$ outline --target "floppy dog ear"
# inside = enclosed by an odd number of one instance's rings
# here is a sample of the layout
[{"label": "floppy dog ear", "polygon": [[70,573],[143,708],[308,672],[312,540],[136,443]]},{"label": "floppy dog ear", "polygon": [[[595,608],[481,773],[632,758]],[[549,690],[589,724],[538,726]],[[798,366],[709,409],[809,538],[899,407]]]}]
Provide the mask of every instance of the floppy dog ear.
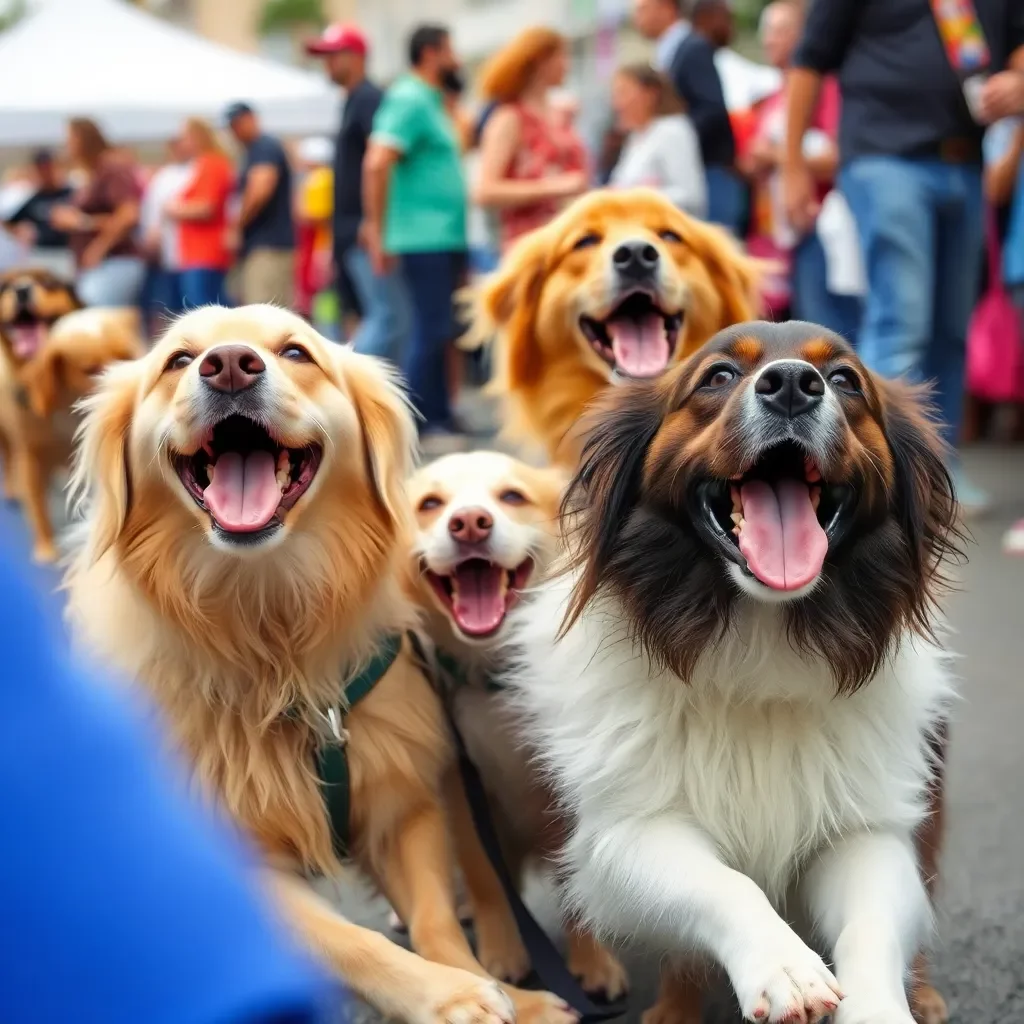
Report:
[{"label": "floppy dog ear", "polygon": [[95,391],[79,403],[77,408],[85,415],[76,435],[76,445],[69,491],[72,507],[84,513],[88,530],[85,555],[87,565],[95,563],[120,537],[127,519],[131,498],[131,483],[128,456],[129,437],[139,383],[137,366],[131,362],[112,365],[103,375]]},{"label": "floppy dog ear", "polygon": [[896,381],[878,381],[885,407],[884,428],[893,463],[892,511],[905,540],[912,579],[909,591],[915,598],[915,605],[911,611],[911,624],[927,632],[932,602],[947,582],[943,566],[949,559],[962,557],[961,543],[963,538],[953,484],[946,465],[949,450],[941,438],[929,397],[929,388]]},{"label": "floppy dog ear", "polygon": [[560,630],[561,635],[571,627],[603,584],[621,533],[639,500],[644,466],[648,449],[661,425],[663,413],[662,392],[654,381],[635,381],[604,390],[594,401],[576,428],[582,438],[582,452],[579,467],[567,490],[562,506],[563,530],[572,564],[582,570]]},{"label": "floppy dog ear", "polygon": [[697,295],[693,310],[687,313],[684,355],[688,356],[721,330],[734,324],[757,319],[760,311],[760,285],[768,266],[765,262],[747,256],[729,233],[717,225],[692,222],[684,236],[710,276],[713,288],[709,295]]},{"label": "floppy dog ear", "polygon": [[395,523],[402,523],[408,516],[405,485],[414,465],[417,446],[416,428],[411,407],[396,374],[392,373],[382,360],[347,352],[343,369],[361,425],[364,442],[364,452],[369,475],[377,497],[388,516]]},{"label": "floppy dog ear", "polygon": [[500,267],[480,286],[475,303],[476,311],[473,332],[476,336],[494,336],[496,340],[496,377],[502,390],[509,390],[536,382],[542,373],[543,367],[535,335],[535,324],[540,296],[546,272],[549,247],[549,231],[545,228],[540,228],[520,238],[503,259]]}]

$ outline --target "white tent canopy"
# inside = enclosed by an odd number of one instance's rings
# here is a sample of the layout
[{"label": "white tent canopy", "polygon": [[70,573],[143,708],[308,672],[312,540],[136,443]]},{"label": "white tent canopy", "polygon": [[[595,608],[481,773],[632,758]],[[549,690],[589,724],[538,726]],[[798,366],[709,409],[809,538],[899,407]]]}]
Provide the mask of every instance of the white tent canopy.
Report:
[{"label": "white tent canopy", "polygon": [[339,95],[321,76],[224,48],[168,24],[120,0],[49,0],[0,37],[0,146],[55,144],[63,138],[67,118],[76,115],[94,117],[113,140],[126,142],[163,139],[173,134],[188,115],[218,118],[229,103],[240,100],[252,103],[269,131],[291,134],[323,133],[337,122]]}]

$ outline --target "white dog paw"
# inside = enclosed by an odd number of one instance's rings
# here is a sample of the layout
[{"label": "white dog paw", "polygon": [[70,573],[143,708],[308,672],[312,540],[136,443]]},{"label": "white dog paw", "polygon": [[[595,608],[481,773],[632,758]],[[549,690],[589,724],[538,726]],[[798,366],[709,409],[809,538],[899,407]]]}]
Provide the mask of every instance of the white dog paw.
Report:
[{"label": "white dog paw", "polygon": [[855,992],[845,998],[836,1012],[835,1024],[915,1024],[914,1018],[906,1001],[883,1000],[873,996],[864,997]]},{"label": "white dog paw", "polygon": [[757,965],[743,972],[743,979],[733,979],[744,1017],[759,1024],[775,1024],[780,1021],[789,1024],[812,1024],[835,1012],[842,998],[840,986],[821,958],[793,936],[793,940],[773,958],[761,958]]}]

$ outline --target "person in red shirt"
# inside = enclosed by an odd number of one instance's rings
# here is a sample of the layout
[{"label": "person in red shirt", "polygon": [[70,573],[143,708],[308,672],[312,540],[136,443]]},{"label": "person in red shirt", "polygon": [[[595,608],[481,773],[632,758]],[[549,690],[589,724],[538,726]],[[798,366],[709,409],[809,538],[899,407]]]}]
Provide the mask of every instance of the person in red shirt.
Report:
[{"label": "person in red shirt", "polygon": [[212,127],[202,119],[192,118],[186,122],[183,132],[183,144],[186,154],[193,162],[192,178],[177,199],[171,202],[165,212],[180,223],[179,250],[181,297],[185,309],[225,302],[224,283],[233,258],[228,243],[228,203],[234,187],[235,175],[233,165],[221,148]]}]

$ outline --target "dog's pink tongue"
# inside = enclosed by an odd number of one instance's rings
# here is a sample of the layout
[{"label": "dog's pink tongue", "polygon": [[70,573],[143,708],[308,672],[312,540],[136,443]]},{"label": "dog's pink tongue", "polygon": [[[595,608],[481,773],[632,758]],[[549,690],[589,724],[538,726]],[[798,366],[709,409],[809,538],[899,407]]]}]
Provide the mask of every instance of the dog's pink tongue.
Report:
[{"label": "dog's pink tongue", "polygon": [[17,359],[24,360],[32,358],[40,347],[44,339],[45,329],[42,323],[28,326],[24,325],[15,325],[10,329],[12,344],[12,351]]},{"label": "dog's pink tongue", "polygon": [[233,532],[249,532],[263,529],[274,515],[281,500],[282,492],[275,476],[275,458],[268,451],[254,451],[245,455],[235,452],[227,452],[218,457],[215,464],[213,481],[203,492],[204,502],[217,523],[225,530]]},{"label": "dog's pink tongue", "polygon": [[611,338],[613,352],[618,368],[631,377],[651,377],[659,375],[666,369],[671,354],[662,316],[652,313],[638,320],[627,318],[612,320],[607,323],[606,329]]},{"label": "dog's pink tongue", "polygon": [[500,585],[505,571],[499,566],[487,563],[473,561],[459,566],[455,573],[457,588],[453,603],[453,615],[460,628],[469,635],[480,635],[490,633],[500,626],[506,610],[505,596]]},{"label": "dog's pink tongue", "polygon": [[774,488],[764,481],[754,480],[744,484],[741,489],[744,522],[739,535],[739,547],[752,573],[764,584],[778,590],[795,590],[813,581],[821,571],[828,548],[827,536],[818,521],[812,504],[808,485],[798,480],[780,480]]}]

